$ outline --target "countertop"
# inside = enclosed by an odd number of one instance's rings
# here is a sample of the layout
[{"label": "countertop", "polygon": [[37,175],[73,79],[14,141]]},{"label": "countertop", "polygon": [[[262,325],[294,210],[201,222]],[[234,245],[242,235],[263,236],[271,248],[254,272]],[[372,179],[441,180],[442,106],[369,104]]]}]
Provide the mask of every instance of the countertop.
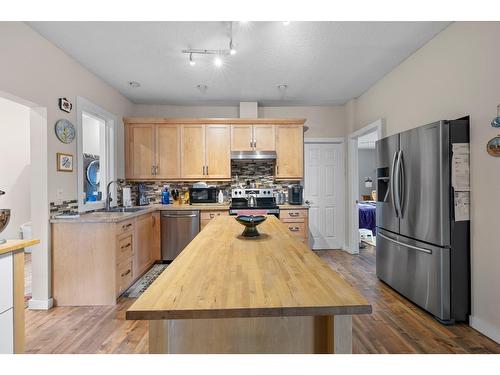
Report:
[{"label": "countertop", "polygon": [[30,240],[9,240],[8,239],[6,243],[0,245],[0,255],[15,251],[27,247],[32,246],[41,242],[37,239],[32,239]]},{"label": "countertop", "polygon": [[[174,210],[197,210],[204,211],[225,210],[229,210],[229,203],[221,204],[196,204],[192,205],[184,204],[183,205],[175,204],[164,205],[160,204],[152,204],[145,206],[142,210],[135,212],[128,212],[124,213],[116,212],[99,212],[99,211],[80,214],[80,217],[74,218],[52,218],[49,222],[54,224],[61,223],[113,223],[123,221],[149,213],[157,211]],[[281,209],[308,209],[308,205],[292,205],[286,204],[278,206]]]},{"label": "countertop", "polygon": [[258,228],[262,236],[254,238],[242,238],[243,226],[236,222],[233,217],[221,216],[211,221],[127,311],[126,318],[131,320],[194,319],[245,317],[344,315],[372,313],[371,306],[364,297],[304,244],[294,237],[276,217],[270,216]]},{"label": "countertop", "polygon": [[229,210],[229,203],[226,204],[199,204],[191,205],[185,204],[181,205],[177,204],[171,204],[167,205],[159,204],[152,204],[145,206],[144,205],[142,210],[135,212],[128,212],[124,213],[118,212],[99,212],[99,211],[80,214],[80,217],[74,218],[62,218],[60,219],[54,218],[49,221],[54,224],[61,223],[111,223],[123,221],[149,213],[157,211],[174,210],[201,210],[199,211]]}]

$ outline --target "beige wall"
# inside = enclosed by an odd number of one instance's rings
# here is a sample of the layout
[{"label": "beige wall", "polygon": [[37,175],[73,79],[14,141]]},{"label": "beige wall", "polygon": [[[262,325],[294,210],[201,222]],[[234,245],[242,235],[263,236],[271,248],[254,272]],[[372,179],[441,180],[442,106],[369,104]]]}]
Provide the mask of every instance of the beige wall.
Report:
[{"label": "beige wall", "polygon": [[[53,130],[55,122],[62,118],[67,118],[76,126],[76,96],[82,96],[120,118],[131,113],[133,105],[129,100],[87,70],[59,49],[42,37],[28,26],[20,22],[0,22],[0,49],[1,53],[0,64],[0,90],[30,101],[40,106],[47,108],[48,124],[48,173],[49,201],[56,201],[56,189],[63,188],[63,200],[76,199],[77,193],[77,181],[76,170],[72,173],[56,172],[56,152],[64,152],[76,155],[76,141],[68,145],[62,143],[57,139]],[[73,109],[70,115],[58,109],[58,100],[61,96],[71,100],[73,104]],[[119,123],[118,146],[118,153],[123,156],[123,125]],[[123,163],[119,163],[119,175],[123,175]]]},{"label": "beige wall", "polygon": [[451,25],[385,77],[359,98],[349,103],[349,107],[354,107],[354,114],[350,120],[350,131],[358,129],[379,118],[384,118],[388,135],[441,119],[452,119],[467,115],[471,115],[471,202],[472,250],[472,326],[500,342],[500,243],[498,238],[500,203],[500,159],[489,156],[485,149],[488,140],[500,133],[489,125],[496,112],[496,108],[500,101],[500,50],[497,45],[500,38],[500,23],[459,22]]},{"label": "beige wall", "polygon": [[[284,106],[282,107],[259,107],[258,112],[259,117],[307,118],[306,124],[309,128],[305,135],[310,138],[343,137],[346,132],[346,122],[343,106]],[[239,106],[183,106],[161,105],[135,105],[132,116],[140,117],[239,117]]]}]

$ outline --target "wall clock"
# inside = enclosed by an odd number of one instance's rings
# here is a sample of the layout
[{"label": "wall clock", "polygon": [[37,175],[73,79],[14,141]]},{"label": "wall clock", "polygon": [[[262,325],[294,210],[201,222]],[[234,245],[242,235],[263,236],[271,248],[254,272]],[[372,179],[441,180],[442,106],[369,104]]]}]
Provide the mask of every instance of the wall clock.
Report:
[{"label": "wall clock", "polygon": [[68,144],[72,142],[75,139],[76,133],[74,126],[69,120],[63,119],[61,119],[56,122],[55,127],[55,132],[58,139],[62,142]]}]

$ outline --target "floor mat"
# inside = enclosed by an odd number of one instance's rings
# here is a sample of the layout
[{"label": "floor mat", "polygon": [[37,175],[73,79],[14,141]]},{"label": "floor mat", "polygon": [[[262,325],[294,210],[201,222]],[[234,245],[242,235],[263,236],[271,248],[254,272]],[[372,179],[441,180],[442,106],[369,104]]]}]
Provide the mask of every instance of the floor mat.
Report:
[{"label": "floor mat", "polygon": [[140,296],[156,279],[167,267],[167,264],[156,264],[151,267],[152,268],[148,271],[131,286],[123,295],[125,297],[132,298],[136,298]]}]

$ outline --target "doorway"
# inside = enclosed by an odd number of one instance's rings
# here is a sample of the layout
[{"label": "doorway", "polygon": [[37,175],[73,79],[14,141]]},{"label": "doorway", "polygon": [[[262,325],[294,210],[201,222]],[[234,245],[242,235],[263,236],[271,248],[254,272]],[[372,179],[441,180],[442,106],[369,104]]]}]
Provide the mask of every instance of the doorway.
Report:
[{"label": "doorway", "polygon": [[305,139],[305,164],[304,191],[305,203],[309,205],[309,245],[313,250],[328,249],[340,249],[344,247],[344,146],[344,138],[331,138],[329,139]]},{"label": "doorway", "polygon": [[[49,309],[52,305],[50,285],[49,216],[48,184],[47,121],[47,112],[46,108],[8,93],[0,91],[0,100],[13,108],[17,108],[23,116],[18,118],[17,125],[21,124],[26,134],[16,140],[16,153],[24,150],[22,155],[26,156],[26,147],[29,154],[28,163],[23,167],[17,165],[12,171],[18,178],[0,199],[1,208],[12,208],[11,216],[18,218],[7,226],[11,233],[1,233],[9,239],[20,238],[22,232],[19,223],[25,224],[31,221],[31,236],[40,240],[40,244],[30,247],[31,253],[27,258],[28,262],[26,266],[28,272],[26,293],[30,298],[28,302],[30,309]],[[19,129],[15,129],[16,124],[9,122],[10,129],[8,134],[15,131],[17,133]],[[4,155],[4,159],[10,163],[18,161]],[[19,206],[18,192],[22,192],[20,198],[24,206]],[[25,229],[25,236],[29,235],[29,224]],[[10,202],[4,200],[8,195],[14,200]],[[0,184],[7,181],[3,177]],[[29,208],[25,205],[29,201]],[[4,207],[7,203],[10,207]],[[30,289],[30,279],[32,280]]]},{"label": "doorway", "polygon": [[383,121],[380,119],[349,135],[348,140],[348,216],[348,240],[347,248],[348,252],[355,254],[359,253],[360,246],[363,247],[367,244],[376,245],[376,177],[375,173],[376,169],[376,162],[375,145],[376,141],[382,138],[383,126]]}]

